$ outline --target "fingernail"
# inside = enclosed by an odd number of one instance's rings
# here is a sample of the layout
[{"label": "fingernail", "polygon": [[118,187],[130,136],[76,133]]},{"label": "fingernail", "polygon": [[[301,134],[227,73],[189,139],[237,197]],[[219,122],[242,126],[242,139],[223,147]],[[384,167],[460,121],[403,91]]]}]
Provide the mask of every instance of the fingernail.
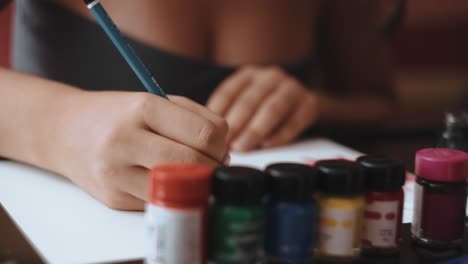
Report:
[{"label": "fingernail", "polygon": [[241,135],[240,137],[236,139],[232,145],[232,148],[237,151],[246,151],[250,148],[252,144],[252,138],[246,135]]}]

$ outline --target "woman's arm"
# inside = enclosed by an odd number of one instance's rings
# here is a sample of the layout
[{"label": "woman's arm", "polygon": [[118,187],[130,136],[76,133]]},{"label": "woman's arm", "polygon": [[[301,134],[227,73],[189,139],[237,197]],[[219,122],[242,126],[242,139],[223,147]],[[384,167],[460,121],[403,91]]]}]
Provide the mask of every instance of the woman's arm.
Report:
[{"label": "woman's arm", "polygon": [[63,175],[110,207],[118,209],[133,210],[142,209],[147,196],[148,169],[159,163],[188,162],[202,163],[213,166],[220,164],[227,158],[226,141],[227,125],[225,121],[203,107],[183,98],[173,96],[170,101],[149,93],[121,92],[87,92],[62,84],[6,70],[0,68],[0,156],[28,163]]},{"label": "woman's arm", "polygon": [[392,72],[388,44],[384,35],[379,29],[379,10],[378,1],[368,0],[347,1],[343,0],[324,1],[323,13],[320,26],[319,49],[323,72],[323,87],[328,88],[319,95],[319,117],[321,122],[342,125],[350,124],[357,125],[375,125],[390,114],[394,101]]},{"label": "woman's arm", "polygon": [[53,133],[59,130],[58,126],[66,108],[68,99],[78,93],[78,90],[63,84],[46,80],[0,68],[0,103],[1,107],[0,116],[0,156],[20,161],[29,163],[36,166],[49,169],[54,169],[53,161],[55,160],[53,148],[57,146]]}]

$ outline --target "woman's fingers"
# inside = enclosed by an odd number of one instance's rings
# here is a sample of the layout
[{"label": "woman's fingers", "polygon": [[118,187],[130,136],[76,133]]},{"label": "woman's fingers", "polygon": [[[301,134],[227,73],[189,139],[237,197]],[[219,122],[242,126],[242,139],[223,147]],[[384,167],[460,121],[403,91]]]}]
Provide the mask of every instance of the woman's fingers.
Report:
[{"label": "woman's fingers", "polygon": [[222,117],[218,114],[208,108],[201,105],[185,97],[179,96],[169,96],[170,100],[180,106],[194,113],[206,118],[214,123],[218,126],[227,130],[227,124],[224,118]]},{"label": "woman's fingers", "polygon": [[128,166],[123,168],[117,172],[114,179],[116,180],[116,187],[120,190],[140,200],[144,201],[148,201],[149,195],[148,190],[149,176],[149,169],[139,166]]},{"label": "woman's fingers", "polygon": [[292,113],[290,118],[285,119],[283,124],[281,124],[277,130],[266,140],[262,144],[263,147],[273,147],[282,145],[292,140],[312,123],[316,120],[318,114],[316,110],[317,106],[317,98],[313,95],[308,95],[306,99],[302,101],[298,108]]},{"label": "woman's fingers", "polygon": [[286,119],[289,118],[289,114],[297,107],[297,103],[301,95],[298,91],[303,88],[295,81],[291,79],[286,79],[281,82],[276,90],[262,102],[260,107],[246,127],[235,140],[232,144],[232,149],[236,151],[247,151],[257,147],[262,143],[265,138],[272,134],[275,129]]},{"label": "woman's fingers", "polygon": [[95,182],[87,188],[93,196],[110,208],[120,210],[144,210],[144,202],[148,200],[148,185],[149,177],[148,170],[137,166],[125,166],[111,166],[101,167],[101,168]]},{"label": "woman's fingers", "polygon": [[[215,115],[208,110],[200,110],[201,106],[195,106],[195,103],[188,100],[175,99],[182,105],[178,105],[174,102],[153,96],[140,106],[144,121],[150,130],[166,138],[184,145],[189,149],[195,150],[206,155],[217,161],[222,162],[227,150],[226,142],[227,124],[220,118],[215,118]],[[171,151],[167,149],[164,151]]]},{"label": "woman's fingers", "polygon": [[135,135],[136,139],[134,141],[131,152],[134,153],[133,159],[131,163],[145,168],[149,169],[158,164],[167,163],[202,163],[212,167],[218,165],[226,159],[226,153],[218,159],[215,159],[195,149],[147,131],[139,131]]},{"label": "woman's fingers", "polygon": [[258,73],[254,81],[246,88],[243,91],[232,105],[225,116],[229,125],[228,140],[230,142],[235,139],[246,126],[255,114],[264,99],[273,91],[274,91],[280,82],[284,74],[279,70],[274,68],[265,70]]},{"label": "woman's fingers", "polygon": [[[99,172],[103,183],[109,190],[117,189],[124,193],[127,193],[136,198],[143,201],[148,201],[148,192],[149,170],[156,165],[160,164],[175,163],[202,163],[212,167],[219,165],[218,161],[211,158],[196,150],[179,143],[155,134],[149,131],[142,130],[135,132],[135,137],[132,141],[132,144],[127,146],[126,151],[131,154],[130,156],[133,160],[127,162],[127,165],[110,164],[101,168]],[[128,197],[128,201],[120,193],[112,192],[105,194],[101,199],[108,205],[116,204],[112,208],[116,205],[138,205],[137,201]]]},{"label": "woman's fingers", "polygon": [[[204,117],[208,119],[220,130],[219,134],[223,135],[227,135],[229,128],[226,120],[217,114],[213,112],[209,109],[190,100],[184,97],[178,96],[170,96],[171,100],[180,106],[186,109]],[[226,157],[228,154],[228,150],[227,146],[226,137],[222,138],[218,138],[218,145],[215,145],[216,151],[220,155],[215,158],[222,157]],[[218,161],[222,162],[226,160],[225,158]],[[220,154],[224,149],[224,155]]]},{"label": "woman's fingers", "polygon": [[[314,111],[315,107],[302,103],[312,96],[302,84],[277,67],[250,67],[245,70],[241,70],[225,80],[218,88],[210,99],[208,105],[213,110],[225,117],[229,126],[227,137],[227,142],[235,151],[247,151],[263,145],[274,144],[278,142],[285,143],[291,140],[299,133],[313,121],[313,119],[301,116],[308,111]],[[299,120],[295,115],[299,115],[304,120]]]},{"label": "woman's fingers", "polygon": [[233,103],[235,102],[237,98],[250,83],[255,72],[255,67],[251,66],[247,66],[236,72],[227,78],[221,83],[210,97],[207,104],[207,107],[214,112],[220,115],[224,116]]}]

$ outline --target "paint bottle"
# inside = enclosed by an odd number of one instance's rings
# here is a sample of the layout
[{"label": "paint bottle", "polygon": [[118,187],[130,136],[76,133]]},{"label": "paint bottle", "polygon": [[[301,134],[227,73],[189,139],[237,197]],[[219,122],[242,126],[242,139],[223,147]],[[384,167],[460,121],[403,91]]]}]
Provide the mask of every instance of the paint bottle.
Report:
[{"label": "paint bottle", "polygon": [[468,174],[468,155],[460,150],[442,149],[424,149],[417,152],[415,162],[416,183],[415,185],[414,210],[412,226],[412,237],[415,242],[426,247],[439,248],[451,248],[460,246],[462,242],[464,233],[467,190],[467,185],[466,181]]},{"label": "paint bottle", "polygon": [[324,259],[329,259],[350,260],[359,256],[361,247],[362,220],[364,208],[364,177],[357,163],[343,160],[325,160],[316,163],[317,174],[319,178],[321,192],[319,193],[318,200],[320,210],[319,231],[319,242],[317,252],[318,257]]},{"label": "paint bottle", "polygon": [[245,264],[252,263],[262,257],[263,249],[263,226],[264,222],[263,205],[265,178],[263,172],[256,169],[245,167],[220,167],[214,171],[213,178],[213,184],[214,204],[212,208],[212,228],[212,257],[215,263],[220,264]]},{"label": "paint bottle", "polygon": [[394,254],[398,252],[398,247],[400,236],[402,221],[404,194],[402,187],[405,182],[405,167],[400,161],[381,156],[364,156],[357,159],[364,173],[366,189],[364,219],[363,223],[362,246],[363,253],[368,254]]},{"label": "paint bottle", "polygon": [[318,186],[318,179],[313,168],[307,165],[290,163],[279,163],[270,165],[266,168],[268,192],[268,199],[266,207],[265,226],[265,249],[268,259],[272,261],[281,261],[295,263],[303,263],[312,260],[318,223],[318,209],[314,197],[315,192]]},{"label": "paint bottle", "polygon": [[211,169],[200,164],[173,164],[156,166],[150,171],[150,201],[147,205],[145,219],[149,236],[149,249],[145,263],[154,264],[184,264],[188,263],[205,264],[206,260],[205,247],[206,240],[205,227],[209,199],[211,192]]}]

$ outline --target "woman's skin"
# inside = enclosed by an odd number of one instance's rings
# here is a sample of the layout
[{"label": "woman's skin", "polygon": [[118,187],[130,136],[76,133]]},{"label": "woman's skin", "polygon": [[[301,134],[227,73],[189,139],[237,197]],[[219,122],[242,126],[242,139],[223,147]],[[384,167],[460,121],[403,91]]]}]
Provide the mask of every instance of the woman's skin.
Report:
[{"label": "woman's skin", "polygon": [[[147,93],[115,92],[89,92],[62,84],[0,69],[0,132],[0,155],[62,174],[111,208],[130,210],[141,210],[147,197],[147,171],[153,164],[179,161],[186,162],[201,162],[213,166],[226,161],[229,148],[239,151],[282,145],[289,142],[305,129],[319,122],[354,125],[376,124],[391,111],[391,78],[384,39],[377,30],[378,8],[375,0],[328,0],[323,2],[308,0],[196,0],[141,0],[137,1],[115,0],[101,0],[123,32],[140,41],[175,54],[205,61],[239,67],[238,71],[221,83],[209,100],[206,108],[180,97],[173,97],[168,101]],[[315,55],[320,46],[323,81],[313,87],[306,87],[275,65],[293,64]],[[89,19],[93,19],[81,0],[55,0],[60,4]],[[316,38],[319,29],[324,37],[320,42]],[[323,17],[319,28],[318,24],[319,13]],[[322,86],[333,92],[324,93]]]}]

